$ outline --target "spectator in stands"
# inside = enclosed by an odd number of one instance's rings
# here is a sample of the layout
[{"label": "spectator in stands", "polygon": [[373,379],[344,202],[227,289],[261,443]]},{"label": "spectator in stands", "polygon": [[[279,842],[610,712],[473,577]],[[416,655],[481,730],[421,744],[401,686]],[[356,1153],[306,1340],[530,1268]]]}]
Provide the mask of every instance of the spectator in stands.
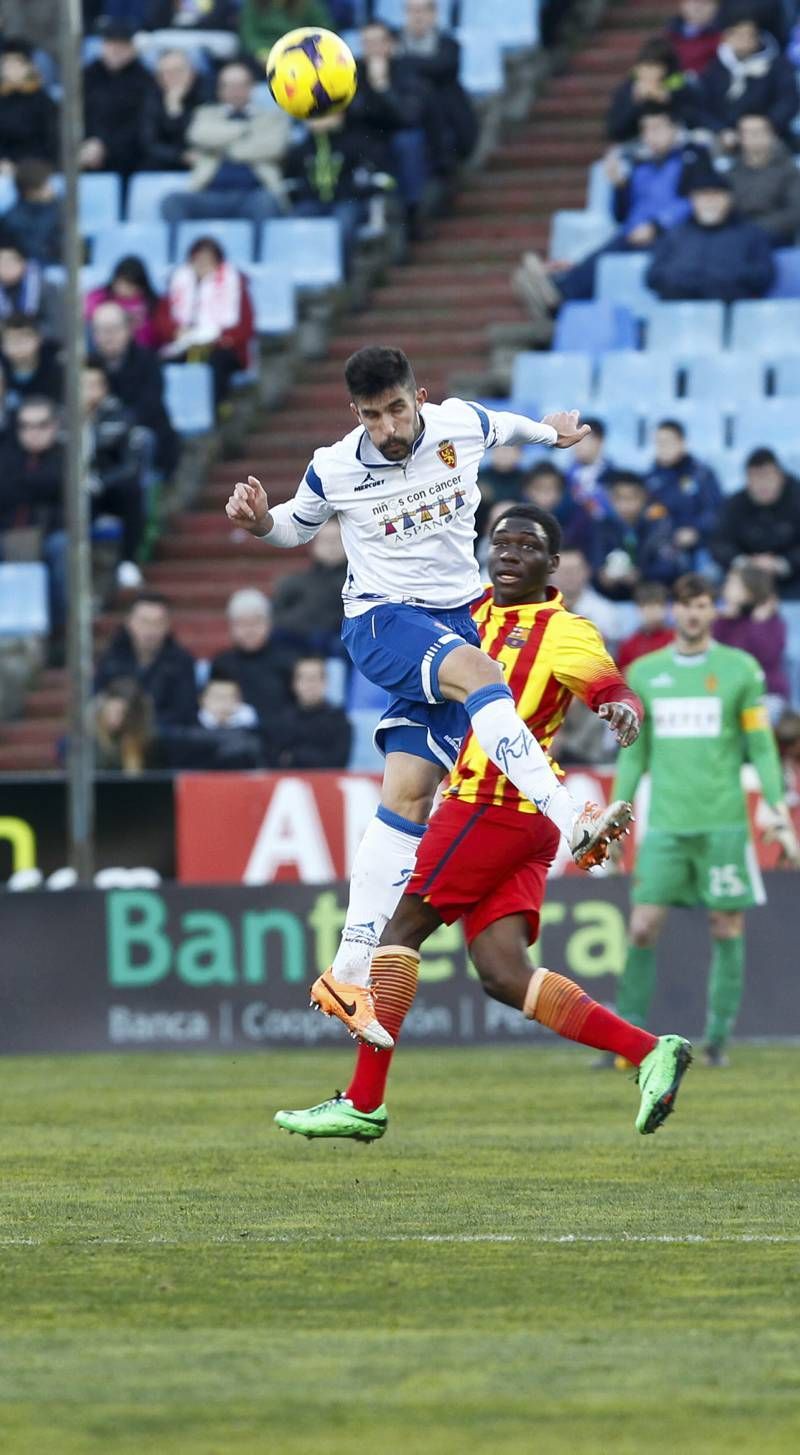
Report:
[{"label": "spectator in stands", "polygon": [[44,87],[39,73],[31,58],[30,49],[25,42],[15,42],[0,55],[0,171],[13,172],[22,160],[33,158],[55,164],[58,156],[57,127],[57,108]]},{"label": "spectator in stands", "polygon": [[216,771],[234,771],[251,770],[263,765],[263,750],[257,715],[253,707],[244,701],[238,680],[213,669],[200,694],[200,705],[196,722],[191,726],[175,726],[167,728],[161,735],[161,750],[169,767]]},{"label": "spectator in stands", "polygon": [[44,311],[46,291],[42,266],[39,262],[30,258],[23,244],[12,235],[4,218],[0,222],[0,320],[5,320],[12,316],[39,319]]},{"label": "spectator in stands", "polygon": [[143,592],[130,605],[124,626],[120,628],[98,660],[95,677],[95,690],[99,692],[118,677],[133,677],[152,701],[156,728],[195,724],[198,708],[193,657],[172,636],[169,607],[165,597],[155,592]]},{"label": "spectator in stands", "polygon": [[665,39],[658,37],[649,39],[643,44],[629,77],[621,83],[613,95],[607,118],[606,128],[609,139],[619,143],[631,141],[637,137],[644,108],[653,104],[667,108],[675,119],[690,129],[701,124],[701,115],[696,85],[684,76],[675,51]]},{"label": "spectator in stands", "polygon": [[439,15],[436,0],[406,0],[404,29],[401,33],[398,54],[406,59],[427,95],[424,118],[433,172],[444,179],[472,154],[478,138],[478,123],[473,103],[459,81],[460,47],[455,39],[439,29]]},{"label": "spectator in stands", "polygon": [[312,539],[310,546],[311,564],[307,569],[284,576],[276,587],[273,599],[275,628],[285,637],[298,637],[304,646],[328,654],[338,649],[342,618],[342,590],[345,584],[347,561],[337,520],[333,519],[324,524]]},{"label": "spectator in stands", "polygon": [[644,581],[635,588],[634,598],[639,614],[639,624],[636,631],[622,641],[616,654],[618,666],[623,673],[639,658],[668,645],[674,638],[674,632],[668,623],[669,596],[666,586],[660,581]]},{"label": "spectator in stands", "polygon": [[30,158],[19,162],[16,169],[17,202],[2,218],[2,229],[29,258],[42,265],[61,263],[62,200],[54,190],[51,164],[40,159]]},{"label": "spectator in stands", "polygon": [[646,283],[663,300],[703,299],[730,302],[740,299],[762,297],[772,284],[775,268],[769,238],[759,227],[738,217],[734,212],[730,180],[724,175],[700,164],[690,171],[686,180],[692,215],[688,220],[660,237],[655,244],[652,261],[646,275]]},{"label": "spectator in stands", "polygon": [[151,74],[137,56],[132,27],[125,22],[102,18],[96,29],[102,36],[101,56],[85,68],[83,76],[85,115],[85,138],[80,153],[81,165],[86,170],[115,171],[127,176],[142,166],[141,118],[154,85]]},{"label": "spectator in stands", "polygon": [[409,61],[398,54],[393,31],[382,22],[374,21],[364,26],[361,33],[362,55],[358,62],[358,88],[346,115],[346,125],[353,134],[364,161],[373,171],[389,173],[396,178],[405,207],[410,233],[417,236],[422,200],[430,174],[426,134],[424,128],[426,93]]},{"label": "spectator in stands", "polygon": [[616,472],[615,466],[605,453],[606,429],[602,420],[594,417],[586,417],[582,422],[589,425],[591,433],[583,437],[570,453],[570,461],[566,470],[567,485],[574,499],[582,504],[594,518],[601,518],[609,509],[607,489]]},{"label": "spectator in stands", "polygon": [[280,109],[259,107],[252,100],[254,78],[247,66],[238,62],[225,65],[218,75],[217,102],[199,106],[193,114],[186,136],[193,162],[188,191],[172,193],[162,203],[162,216],[171,223],[198,218],[242,218],[258,223],[280,214],[286,202],[281,167],[290,139],[291,121]]},{"label": "spectator in stands", "polygon": [[611,599],[621,601],[631,600],[636,587],[642,580],[659,580],[670,584],[679,573],[678,559],[672,545],[672,528],[663,506],[649,502],[646,486],[640,476],[631,471],[619,471],[609,489],[611,510],[608,516],[595,524],[591,557],[598,588]]},{"label": "spectator in stands", "polygon": [[712,544],[713,556],[726,571],[732,566],[754,566],[768,573],[781,598],[792,599],[800,598],[800,483],[784,471],[773,451],[767,448],[760,448],[751,452],[746,462],[746,486],[724,502]]},{"label": "spectator in stands", "polygon": [[562,594],[565,606],[570,611],[591,621],[596,625],[607,642],[614,643],[619,635],[618,614],[613,603],[596,591],[591,583],[591,568],[586,556],[582,552],[568,549],[561,552],[559,566],[551,580]]},{"label": "spectator in stands", "polygon": [[318,26],[329,29],[333,27],[332,17],[325,0],[243,0],[239,25],[239,34],[243,50],[260,61],[265,61],[273,45],[287,32],[302,26]]},{"label": "spectator in stands", "polygon": [[288,151],[284,165],[284,173],[288,183],[293,214],[302,217],[335,217],[340,225],[346,265],[348,269],[356,243],[358,229],[368,218],[368,200],[374,188],[372,173],[363,165],[353,133],[347,130],[343,113],[336,113],[308,121],[302,135]]},{"label": "spectator in stands", "polygon": [[133,420],[120,401],[111,395],[107,376],[103,368],[89,364],[83,370],[82,387],[84,464],[91,501],[92,519],[110,515],[120,520],[122,526],[121,559],[117,572],[117,584],[124,589],[135,589],[142,586],[142,578],[136,560],[140,547],[144,523],[143,474],[141,457],[136,448],[133,435]]},{"label": "spectator in stands", "polygon": [[227,398],[233,373],[248,366],[250,344],[254,335],[254,316],[247,281],[242,272],[226,259],[222,248],[212,236],[197,238],[188,251],[186,262],[175,269],[171,277],[167,297],[167,331],[171,340],[162,350],[163,357],[176,360],[184,359],[190,349],[194,358],[207,359],[213,373],[215,402],[217,406]]},{"label": "spectator in stands", "polygon": [[105,689],[96,695],[92,705],[95,751],[96,770],[137,774],[154,766],[154,733],[152,701],[136,680],[127,676],[110,680]]},{"label": "spectator in stands", "polygon": [[606,170],[614,188],[614,211],[621,228],[610,242],[575,265],[553,275],[536,253],[526,253],[513,281],[516,294],[526,305],[543,338],[548,338],[552,331],[552,315],[564,301],[590,299],[594,296],[597,260],[606,253],[649,250],[661,235],[666,236],[689,216],[690,206],[681,186],[686,163],[696,160],[697,150],[685,146],[679,129],[668,109],[656,103],[649,103],[643,107],[639,127],[642,154],[631,167],[619,151],[612,152],[606,160]]},{"label": "spectator in stands", "polygon": [[786,623],[781,615],[772,574],[752,565],[732,566],[723,583],[719,613],[714,624],[714,637],[721,642],[748,652],[759,662],[765,674],[767,699],[771,720],[776,723],[787,703],[789,696],[789,685],[784,663],[787,639]]},{"label": "spectator in stands", "polygon": [[195,160],[186,135],[195,110],[207,100],[207,89],[185,52],[176,49],[163,52],[160,56],[155,71],[156,87],[147,95],[141,120],[141,137],[144,168],[159,171],[180,171],[189,169]]},{"label": "spectator in stands", "polygon": [[41,329],[33,319],[19,314],[12,314],[0,325],[0,367],[4,373],[9,402],[15,405],[24,398],[42,395],[59,402],[63,395],[63,373],[55,345],[45,340]]},{"label": "spectator in stands", "polygon": [[[168,29],[207,30],[226,30],[231,28],[232,0],[148,0],[145,7],[144,28],[151,30]],[[198,37],[198,43],[202,43],[202,37]]]},{"label": "spectator in stands", "polygon": [[654,462],[644,479],[652,502],[663,507],[673,529],[672,542],[678,564],[678,573],[707,570],[711,564],[709,553],[711,538],[716,525],[722,501],[722,493],[716,475],[687,449],[685,428],[675,419],[663,419],[654,430]]},{"label": "spectator in stands", "polygon": [[746,220],[759,226],[767,235],[773,246],[783,247],[792,244],[800,231],[800,174],[785,144],[776,134],[768,117],[755,114],[740,117],[737,126],[739,151],[729,174],[737,213]]},{"label": "spectator in stands", "polygon": [[586,508],[575,500],[567,488],[563,472],[550,462],[543,460],[533,466],[524,480],[521,491],[522,500],[537,505],[555,515],[561,527],[563,547],[588,553],[591,548],[593,525],[592,517]]},{"label": "spectator in stands", "polygon": [[296,655],[284,644],[272,641],[272,609],[269,599],[255,588],[243,588],[232,595],[226,607],[231,646],[216,656],[211,663],[211,672],[238,681],[243,700],[254,707],[263,730],[267,730],[274,716],[289,705],[289,685]]},{"label": "spectator in stands", "polygon": [[715,57],[722,35],[718,18],[719,7],[718,0],[680,0],[678,14],[672,18],[667,27],[667,37],[677,56],[680,68],[685,73],[701,75]]},{"label": "spectator in stands", "polygon": [[164,402],[163,368],[158,358],[151,350],[134,341],[133,327],[136,314],[125,307],[124,298],[118,298],[113,301],[99,303],[91,317],[91,338],[94,350],[93,361],[98,363],[104,371],[113,394],[127,409],[136,425],[151,432],[153,439],[152,457],[156,472],[168,479],[176,467],[180,451],[179,439],[171,424]]},{"label": "spectator in stands", "polygon": [[325,663],[320,657],[304,657],[295,662],[291,684],[294,701],[271,726],[268,735],[268,750],[270,765],[284,769],[345,768],[349,757],[351,741],[351,726],[344,711],[328,704]]},{"label": "spectator in stands", "polygon": [[717,134],[720,145],[727,150],[733,150],[737,143],[736,126],[741,116],[756,113],[768,116],[777,134],[789,140],[800,100],[794,69],[789,59],[781,54],[777,41],[768,33],[762,33],[751,0],[744,0],[743,4],[729,8],[722,40],[715,58],[705,70],[699,84],[702,103],[708,123]]},{"label": "spectator in stands", "polygon": [[15,433],[8,438],[0,456],[0,532],[24,529],[40,533],[42,556],[48,568],[48,577],[51,630],[58,639],[62,635],[66,616],[66,538],[63,513],[64,465],[58,409],[52,400],[43,396],[32,395],[21,403],[16,419]]},{"label": "spectator in stands", "polygon": [[159,316],[161,300],[153,287],[146,267],[138,256],[128,255],[119,260],[114,267],[107,283],[89,292],[84,303],[84,315],[90,322],[101,304],[111,302],[119,305],[129,318],[133,343],[147,349],[157,349],[164,341],[162,330],[163,322]]}]

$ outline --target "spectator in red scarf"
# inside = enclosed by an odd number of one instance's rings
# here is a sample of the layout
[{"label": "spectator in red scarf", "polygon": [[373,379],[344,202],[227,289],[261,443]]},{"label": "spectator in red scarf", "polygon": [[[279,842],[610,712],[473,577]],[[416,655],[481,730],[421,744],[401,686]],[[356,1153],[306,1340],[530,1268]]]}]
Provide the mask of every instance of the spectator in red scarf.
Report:
[{"label": "spectator in red scarf", "polygon": [[232,374],[247,367],[249,346],[254,334],[253,310],[246,279],[239,269],[226,260],[224,251],[212,236],[197,238],[189,250],[186,262],[175,269],[170,280],[167,298],[167,328],[171,341],[161,352],[165,358],[185,360],[189,358],[207,361],[213,370],[215,401],[218,406],[229,394]]}]

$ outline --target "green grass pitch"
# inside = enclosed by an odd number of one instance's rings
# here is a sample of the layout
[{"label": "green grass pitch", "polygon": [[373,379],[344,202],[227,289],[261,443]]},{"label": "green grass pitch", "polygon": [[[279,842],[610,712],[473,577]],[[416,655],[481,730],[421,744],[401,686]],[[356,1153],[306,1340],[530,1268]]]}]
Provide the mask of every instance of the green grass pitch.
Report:
[{"label": "green grass pitch", "polygon": [[635,1135],[636,1089],[620,1074],[592,1074],[581,1051],[516,1047],[508,1050],[405,1051],[394,1068],[389,1135],[375,1146],[288,1138],[269,1122],[277,1105],[304,1105],[347,1083],[350,1050],[220,1057],[152,1056],[18,1059],[1,1063],[0,1444],[6,1455],[317,1455],[433,1455],[673,1452],[793,1452],[800,1449],[800,1154],[797,1131],[800,1049],[737,1048],[729,1071],[690,1070],[674,1118],[652,1138]]}]

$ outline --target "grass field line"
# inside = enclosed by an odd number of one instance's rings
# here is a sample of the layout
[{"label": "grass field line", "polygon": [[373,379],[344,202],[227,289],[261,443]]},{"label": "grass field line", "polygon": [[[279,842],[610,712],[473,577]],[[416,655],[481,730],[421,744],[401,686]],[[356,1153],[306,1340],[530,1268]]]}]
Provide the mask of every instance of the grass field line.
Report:
[{"label": "grass field line", "polygon": [[[722,1245],[759,1244],[800,1245],[800,1235],[755,1233],[709,1235],[699,1234],[511,1234],[448,1234],[398,1233],[346,1236],[329,1235],[321,1240],[328,1243],[369,1244],[377,1242],[395,1244],[497,1244],[572,1245],[601,1244],[622,1246],[629,1244]],[[148,1238],[88,1236],[84,1238],[59,1240],[19,1237],[0,1238],[0,1247],[121,1247],[140,1248],[150,1246],[177,1248],[205,1245],[279,1245],[300,1246],[308,1243],[309,1233],[252,1234],[244,1232],[185,1239],[154,1236]],[[319,1233],[313,1235],[319,1241]]]}]

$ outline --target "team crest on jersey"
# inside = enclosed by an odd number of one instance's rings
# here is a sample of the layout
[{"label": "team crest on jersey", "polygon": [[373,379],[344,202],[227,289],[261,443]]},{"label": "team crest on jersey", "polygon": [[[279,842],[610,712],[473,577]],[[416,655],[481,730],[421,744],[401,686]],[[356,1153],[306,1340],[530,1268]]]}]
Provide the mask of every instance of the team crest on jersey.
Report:
[{"label": "team crest on jersey", "polygon": [[518,627],[514,628],[507,638],[504,645],[513,649],[523,648],[527,643],[530,635],[530,628]]},{"label": "team crest on jersey", "polygon": [[445,466],[452,469],[456,467],[457,463],[457,455],[455,447],[451,440],[444,440],[439,442],[436,453]]}]

